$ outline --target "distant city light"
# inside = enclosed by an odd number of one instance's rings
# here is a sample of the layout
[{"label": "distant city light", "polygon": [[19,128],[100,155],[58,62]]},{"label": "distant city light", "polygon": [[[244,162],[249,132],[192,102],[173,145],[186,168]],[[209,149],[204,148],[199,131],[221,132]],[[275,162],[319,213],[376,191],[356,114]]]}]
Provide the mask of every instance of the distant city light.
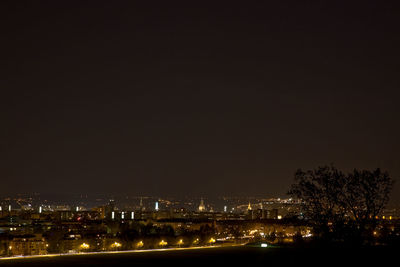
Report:
[{"label": "distant city light", "polygon": [[265,248],[268,247],[268,244],[265,243],[261,243],[261,247]]},{"label": "distant city light", "polygon": [[113,210],[111,213],[111,219],[114,219],[115,217],[115,212]]},{"label": "distant city light", "polygon": [[159,205],[158,201],[156,202],[155,203],[155,210],[158,211],[159,209]]}]

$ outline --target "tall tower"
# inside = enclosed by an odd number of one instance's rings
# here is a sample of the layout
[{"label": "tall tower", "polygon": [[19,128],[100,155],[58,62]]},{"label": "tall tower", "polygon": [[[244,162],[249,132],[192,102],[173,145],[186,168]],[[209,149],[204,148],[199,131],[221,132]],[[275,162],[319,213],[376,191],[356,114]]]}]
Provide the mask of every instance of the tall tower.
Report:
[{"label": "tall tower", "polygon": [[249,202],[248,206],[247,211],[249,218],[249,219],[253,220],[254,218],[254,211],[252,209],[250,201]]},{"label": "tall tower", "polygon": [[159,209],[159,203],[157,200],[155,203],[155,211],[158,211]]},{"label": "tall tower", "polygon": [[248,207],[248,211],[251,211],[252,209],[250,202],[249,201]]},{"label": "tall tower", "polygon": [[198,208],[199,212],[204,212],[206,210],[205,207],[203,198],[201,198],[200,204]]},{"label": "tall tower", "polygon": [[139,204],[141,212],[142,211],[146,210],[145,209],[145,207],[143,205],[143,200],[141,196],[140,200],[140,204]]}]

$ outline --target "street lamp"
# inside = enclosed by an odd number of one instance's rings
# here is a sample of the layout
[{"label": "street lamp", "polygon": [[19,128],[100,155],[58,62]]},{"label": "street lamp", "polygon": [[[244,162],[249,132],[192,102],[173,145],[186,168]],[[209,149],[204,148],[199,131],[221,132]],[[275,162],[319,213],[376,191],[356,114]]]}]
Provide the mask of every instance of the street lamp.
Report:
[{"label": "street lamp", "polygon": [[82,243],[80,246],[81,249],[89,249],[90,247],[90,245],[85,243]]},{"label": "street lamp", "polygon": [[139,241],[137,244],[137,248],[140,248],[144,246],[144,245],[143,241]]},{"label": "street lamp", "polygon": [[167,245],[169,243],[165,242],[167,241],[161,240],[159,243],[160,246],[163,247]]},{"label": "street lamp", "polygon": [[210,245],[214,244],[216,241],[214,238],[211,238],[209,241]]},{"label": "street lamp", "polygon": [[115,241],[112,245],[111,243],[111,248],[120,248],[122,245],[119,243]]}]

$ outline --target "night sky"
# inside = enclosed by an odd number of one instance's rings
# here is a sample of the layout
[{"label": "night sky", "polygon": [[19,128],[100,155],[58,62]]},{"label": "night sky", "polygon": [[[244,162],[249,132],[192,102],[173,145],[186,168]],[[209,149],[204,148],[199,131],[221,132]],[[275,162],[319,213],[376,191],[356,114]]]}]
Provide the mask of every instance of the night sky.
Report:
[{"label": "night sky", "polygon": [[[234,195],[285,196],[297,168],[307,169],[330,163],[346,171],[355,168],[383,168],[395,178],[400,176],[400,52],[399,7],[385,1],[240,1],[213,2],[201,1],[0,1],[1,52],[0,97],[0,195],[22,192],[83,193],[104,193],[140,195],[182,195],[211,196]],[[396,185],[392,197],[396,201],[400,202],[400,185]]]}]

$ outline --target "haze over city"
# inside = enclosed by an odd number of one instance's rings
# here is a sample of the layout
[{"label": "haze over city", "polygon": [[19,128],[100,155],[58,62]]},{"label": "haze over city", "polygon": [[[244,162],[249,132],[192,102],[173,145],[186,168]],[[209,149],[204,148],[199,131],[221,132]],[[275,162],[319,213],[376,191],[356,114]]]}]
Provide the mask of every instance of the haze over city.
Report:
[{"label": "haze over city", "polygon": [[[238,3],[169,3],[109,2],[83,3],[38,1],[34,3],[16,3],[4,1],[2,5],[2,45],[1,150],[0,174],[2,181],[1,194],[26,192],[57,193],[126,193],[155,195],[188,193],[198,195],[252,195],[285,196],[297,168],[308,169],[331,163],[345,170],[383,168],[395,177],[399,177],[399,81],[398,77],[399,45],[396,8],[390,3],[379,5],[374,1],[350,4],[313,2],[305,3],[255,3],[243,5]],[[392,198],[399,202],[400,191],[396,186]]]}]

